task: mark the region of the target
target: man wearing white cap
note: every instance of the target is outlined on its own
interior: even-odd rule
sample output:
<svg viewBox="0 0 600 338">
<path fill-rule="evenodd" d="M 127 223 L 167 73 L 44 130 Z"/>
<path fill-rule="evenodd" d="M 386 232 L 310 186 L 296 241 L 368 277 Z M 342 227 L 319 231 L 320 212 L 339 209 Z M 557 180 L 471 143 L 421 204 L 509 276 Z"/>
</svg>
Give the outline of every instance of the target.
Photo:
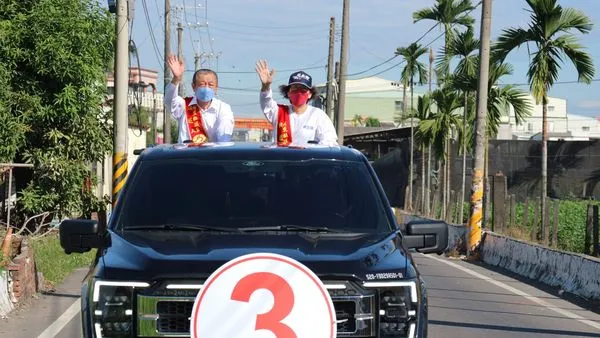
<svg viewBox="0 0 600 338">
<path fill-rule="evenodd" d="M 260 95 L 260 104 L 265 116 L 273 125 L 275 129 L 277 144 L 281 146 L 297 145 L 302 146 L 311 143 L 332 146 L 337 146 L 337 134 L 332 122 L 324 111 L 308 104 L 308 101 L 317 95 L 316 88 L 312 86 L 312 78 L 307 73 L 300 71 L 291 74 L 287 85 L 280 86 L 281 94 L 290 101 L 291 105 L 278 104 L 273 98 L 271 87 L 274 71 L 269 69 L 266 61 L 262 60 L 257 62 L 256 69 L 262 84 Z"/>
</svg>

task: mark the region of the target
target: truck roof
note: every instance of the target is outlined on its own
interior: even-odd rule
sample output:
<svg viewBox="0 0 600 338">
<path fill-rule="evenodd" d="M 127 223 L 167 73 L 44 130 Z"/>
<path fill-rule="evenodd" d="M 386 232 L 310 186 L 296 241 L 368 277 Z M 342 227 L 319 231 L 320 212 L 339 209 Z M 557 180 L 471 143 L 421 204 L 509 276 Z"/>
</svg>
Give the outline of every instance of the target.
<svg viewBox="0 0 600 338">
<path fill-rule="evenodd" d="M 186 144 L 164 144 L 151 147 L 135 152 L 140 154 L 140 160 L 153 160 L 176 159 L 191 158 L 213 160 L 232 160 L 243 159 L 266 160 L 294 160 L 325 159 L 351 161 L 364 161 L 365 157 L 360 151 L 346 146 L 332 146 L 310 145 L 302 147 L 279 147 L 269 142 L 229 142 L 225 143 L 210 143 L 202 145 Z"/>
</svg>

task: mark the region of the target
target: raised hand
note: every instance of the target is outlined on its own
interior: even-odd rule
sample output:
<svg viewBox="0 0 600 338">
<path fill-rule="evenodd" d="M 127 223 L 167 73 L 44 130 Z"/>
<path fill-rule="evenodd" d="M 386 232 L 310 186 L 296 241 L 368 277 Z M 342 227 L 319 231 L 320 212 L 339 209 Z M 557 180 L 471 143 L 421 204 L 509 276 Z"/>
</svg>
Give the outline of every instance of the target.
<svg viewBox="0 0 600 338">
<path fill-rule="evenodd" d="M 273 81 L 275 71 L 274 69 L 270 70 L 269 69 L 268 64 L 266 60 L 259 60 L 256 64 L 256 71 L 261 81 L 263 89 L 268 89 Z"/>
<path fill-rule="evenodd" d="M 184 64 L 183 60 L 178 60 L 178 58 L 172 54 L 170 54 L 167 58 L 167 63 L 172 73 L 174 79 L 180 80 L 185 70 Z"/>
</svg>

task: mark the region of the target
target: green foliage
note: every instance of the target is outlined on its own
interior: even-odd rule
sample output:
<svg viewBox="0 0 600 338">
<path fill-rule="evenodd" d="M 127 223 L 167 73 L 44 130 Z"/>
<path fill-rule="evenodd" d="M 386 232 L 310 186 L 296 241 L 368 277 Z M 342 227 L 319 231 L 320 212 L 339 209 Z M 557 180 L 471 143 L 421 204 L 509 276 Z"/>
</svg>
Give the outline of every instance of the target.
<svg viewBox="0 0 600 338">
<path fill-rule="evenodd" d="M 564 8 L 555 0 L 527 0 L 531 21 L 526 29 L 520 28 L 514 28 L 504 29 L 493 49 L 493 57 L 503 61 L 509 53 L 523 45 L 527 45 L 528 50 L 532 46 L 530 67 L 527 74 L 531 91 L 537 102 L 546 104 L 548 92 L 557 79 L 561 64 L 568 59 L 575 67 L 578 74 L 578 81 L 589 84 L 593 78 L 595 71 L 592 57 L 578 41 L 577 37 L 571 31 L 577 31 L 583 34 L 589 33 L 593 26 L 593 22 L 583 11 L 570 8 Z"/>
<path fill-rule="evenodd" d="M 558 225 L 558 244 L 557 248 L 563 250 L 571 252 L 584 253 L 585 234 L 587 215 L 587 209 L 589 204 L 598 204 L 597 202 L 577 200 L 560 200 L 559 204 Z M 532 230 L 538 236 L 540 232 L 540 210 L 539 199 L 529 200 L 527 220 L 525 218 L 525 203 L 516 203 L 516 221 L 515 229 L 508 229 L 507 232 L 516 237 L 526 240 L 530 240 Z M 550 200 L 548 217 L 550 229 L 550 239 L 552 235 L 554 220 L 554 212 L 555 202 Z"/>
<path fill-rule="evenodd" d="M 83 182 L 90 174 L 88 168 L 90 163 L 101 160 L 111 149 L 111 127 L 105 123 L 108 117 L 101 107 L 106 95 L 105 73 L 112 59 L 113 51 L 114 29 L 113 21 L 107 12 L 94 0 L 41 0 L 37 1 L 3 0 L 0 9 L 0 103 L 0 136 L 3 141 L 0 147 L 0 156 L 3 161 L 24 162 L 35 164 L 31 179 L 25 189 L 20 192 L 19 212 L 31 214 L 43 211 L 56 211 L 60 216 L 85 212 L 84 205 L 93 205 L 93 197 L 90 192 L 83 192 Z"/>
<path fill-rule="evenodd" d="M 370 116 L 366 118 L 364 123 L 365 125 L 365 127 L 377 127 L 381 126 L 379 119 Z"/>
<path fill-rule="evenodd" d="M 45 279 L 52 285 L 49 286 L 54 286 L 59 284 L 76 269 L 89 266 L 93 260 L 95 254 L 95 250 L 82 254 L 76 254 L 66 255 L 60 244 L 59 239 L 57 234 L 52 234 L 47 236 L 31 240 L 31 244 L 34 250 L 36 265 L 39 271 L 43 273 Z"/>
</svg>

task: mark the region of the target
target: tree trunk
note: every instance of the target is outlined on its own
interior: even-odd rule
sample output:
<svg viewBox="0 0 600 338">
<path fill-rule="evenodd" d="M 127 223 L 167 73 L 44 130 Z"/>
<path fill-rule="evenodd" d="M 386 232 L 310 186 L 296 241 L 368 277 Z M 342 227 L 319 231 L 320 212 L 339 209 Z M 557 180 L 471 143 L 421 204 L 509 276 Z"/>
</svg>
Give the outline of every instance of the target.
<svg viewBox="0 0 600 338">
<path fill-rule="evenodd" d="M 425 199 L 426 197 L 425 192 L 426 188 L 425 185 L 425 177 L 426 173 L 425 162 L 426 149 L 424 144 L 422 144 L 421 147 L 421 210 L 420 210 L 422 215 L 424 215 L 426 211 L 426 204 Z"/>
<path fill-rule="evenodd" d="M 446 198 L 446 203 L 449 209 L 451 203 L 450 199 L 451 183 L 451 139 L 448 139 L 446 145 L 446 154 L 447 158 L 446 163 L 447 161 L 446 170 L 446 191 L 447 189 Z"/>
<path fill-rule="evenodd" d="M 413 196 L 413 183 L 414 161 L 414 139 L 413 116 L 412 118 L 413 110 L 413 99 L 414 91 L 413 89 L 414 85 L 413 76 L 411 76 L 410 91 L 411 89 L 411 110 L 409 114 L 410 116 L 410 130 L 411 134 L 410 141 L 410 164 L 409 169 L 410 167 L 409 180 L 409 187 L 410 193 L 409 202 L 410 210 L 413 211 L 413 202 L 412 204 Z"/>
<path fill-rule="evenodd" d="M 438 187 L 441 192 L 442 196 L 441 200 L 442 202 L 440 208 L 441 206 L 441 215 L 445 215 L 445 209 L 446 205 L 444 202 L 446 197 L 445 196 L 446 192 L 445 187 L 445 165 L 442 158 L 438 158 Z M 437 210 L 434 210 L 434 212 L 437 216 Z"/>
<path fill-rule="evenodd" d="M 405 122 L 406 117 L 407 99 L 406 91 L 406 87 L 403 83 L 403 100 L 402 111 L 401 122 L 401 126 L 403 126 Z"/>
<path fill-rule="evenodd" d="M 547 104 L 548 102 L 546 94 L 544 94 L 543 101 L 542 132 L 542 148 L 541 169 L 542 173 L 541 206 L 541 233 L 544 245 L 548 245 L 548 236 L 546 236 L 547 218 L 546 206 L 547 202 L 547 162 L 548 152 L 547 143 L 548 139 L 547 116 Z"/>
<path fill-rule="evenodd" d="M 427 171 L 427 191 L 426 214 L 431 217 L 431 159 L 432 147 L 429 143 L 427 155 L 428 156 Z"/>
<path fill-rule="evenodd" d="M 464 101 L 463 124 L 463 139 L 462 150 L 463 154 L 462 173 L 462 181 L 460 193 L 459 214 L 459 224 L 463 224 L 464 213 L 464 209 L 463 205 L 465 200 L 466 171 L 467 140 L 466 135 L 467 116 L 468 106 L 468 93 L 469 92 L 465 91 L 464 96 Z"/>
</svg>

